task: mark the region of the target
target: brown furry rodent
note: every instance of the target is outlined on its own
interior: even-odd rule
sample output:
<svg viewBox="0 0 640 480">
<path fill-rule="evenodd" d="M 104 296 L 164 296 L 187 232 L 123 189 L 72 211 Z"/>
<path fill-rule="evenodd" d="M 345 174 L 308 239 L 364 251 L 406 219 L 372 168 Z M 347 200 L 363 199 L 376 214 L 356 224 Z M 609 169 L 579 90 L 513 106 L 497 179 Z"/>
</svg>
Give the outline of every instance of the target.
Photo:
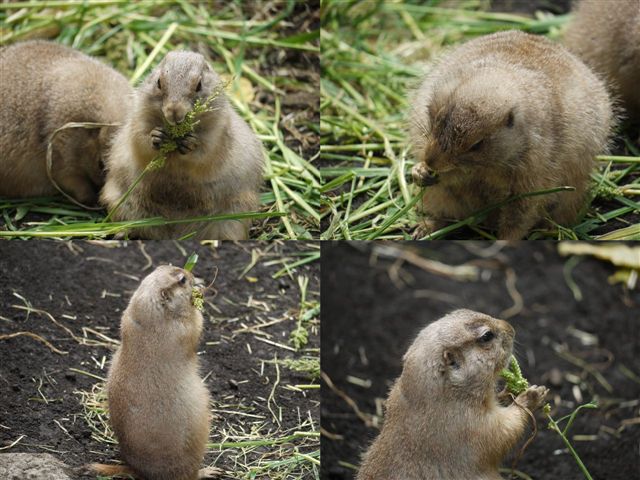
<svg viewBox="0 0 640 480">
<path fill-rule="evenodd" d="M 179 143 L 179 149 L 168 154 L 164 167 L 147 173 L 115 215 L 113 220 L 129 220 L 160 216 L 171 220 L 211 215 L 236 213 L 257 210 L 259 203 L 258 192 L 262 180 L 263 154 L 259 140 L 230 104 L 225 95 L 221 94 L 212 102 L 215 110 L 201 115 L 194 133 Z M 201 54 L 181 51 L 169 53 L 136 91 L 135 103 L 123 128 L 119 130 L 106 160 L 107 180 L 101 195 L 101 202 L 111 211 L 146 166 L 159 154 L 158 149 L 166 134 L 163 130 L 163 121 L 173 124 L 180 123 L 197 99 L 205 100 L 222 82 Z M 196 239 L 247 239 L 250 221 L 225 221 L 164 226 L 135 230 L 134 235 L 151 239 L 177 238 L 197 230 Z"/>
<path fill-rule="evenodd" d="M 123 121 L 132 90 L 126 78 L 108 66 L 80 52 L 55 43 L 40 41 L 28 41 L 0 49 L 0 69 L 3 78 L 0 96 L 0 196 L 19 197 L 50 195 L 59 193 L 47 177 L 46 152 L 49 140 L 54 131 L 70 122 L 118 123 Z M 63 191 L 82 203 L 88 204 L 97 202 L 99 189 L 104 183 L 101 160 L 109 140 L 115 131 L 114 126 L 94 129 L 74 128 L 59 132 L 53 142 L 52 177 Z"/>
<path fill-rule="evenodd" d="M 583 0 L 576 4 L 576 8 L 564 34 L 563 43 L 595 71 L 606 79 L 614 94 L 620 98 L 628 116 L 636 121 L 640 119 L 640 0 L 616 0 L 615 2 L 599 0 Z"/>
<path fill-rule="evenodd" d="M 108 375 L 107 392 L 111 424 L 119 443 L 121 455 L 127 466 L 92 465 L 92 470 L 104 474 L 133 471 L 137 478 L 148 480 L 194 480 L 200 477 L 198 471 L 204 456 L 210 427 L 209 410 L 210 396 L 198 373 L 197 349 L 203 325 L 202 315 L 192 303 L 193 276 L 179 267 L 160 266 L 143 280 L 133 295 L 122 317 L 121 327 L 122 343 L 115 355 Z"/>
<path fill-rule="evenodd" d="M 489 215 L 488 224 L 497 227 L 499 239 L 520 239 L 547 217 L 562 225 L 572 224 L 584 206 L 596 155 L 605 152 L 613 118 L 612 107 L 604 84 L 579 60 L 562 47 L 542 37 L 514 31 L 508 31 L 480 37 L 453 49 L 429 72 L 413 95 L 410 134 L 417 163 L 411 173 L 419 184 L 429 170 L 438 173 L 438 183 L 426 189 L 423 201 L 426 234 L 436 230 L 448 219 L 462 219 L 482 208 L 516 195 L 563 186 L 573 186 L 576 190 L 523 198 L 511 202 Z"/>
<path fill-rule="evenodd" d="M 518 396 L 508 408 L 500 405 L 496 397 L 495 389 L 500 370 L 506 367 L 511 355 L 514 331 L 508 323 L 471 310 L 457 310 L 428 325 L 421 331 L 405 355 L 402 373 L 391 389 L 386 405 L 385 419 L 381 432 L 365 455 L 356 480 L 492 480 L 501 478 L 498 469 L 501 461 L 523 434 L 529 417 L 523 407 L 533 410 L 541 405 L 547 392 L 545 387 L 532 386 Z"/>
</svg>

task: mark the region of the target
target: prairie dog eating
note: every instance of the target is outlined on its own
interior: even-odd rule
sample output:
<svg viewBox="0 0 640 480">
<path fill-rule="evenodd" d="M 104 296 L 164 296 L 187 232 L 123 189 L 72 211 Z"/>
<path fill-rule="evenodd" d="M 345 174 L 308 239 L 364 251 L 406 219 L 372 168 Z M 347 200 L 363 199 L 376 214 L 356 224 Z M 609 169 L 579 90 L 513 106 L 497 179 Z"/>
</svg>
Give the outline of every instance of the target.
<svg viewBox="0 0 640 480">
<path fill-rule="evenodd" d="M 204 456 L 210 427 L 209 408 L 210 396 L 198 373 L 197 349 L 203 325 L 202 315 L 192 302 L 193 277 L 190 273 L 177 267 L 160 266 L 143 280 L 133 295 L 122 317 L 121 327 L 122 343 L 114 356 L 108 377 L 107 390 L 110 418 L 126 466 L 92 465 L 93 470 L 103 474 L 132 473 L 145 480 L 194 480 L 199 478 L 199 469 Z"/>
<path fill-rule="evenodd" d="M 614 117 L 610 100 L 604 85 L 582 62 L 564 48 L 543 37 L 514 31 L 508 31 L 480 37 L 453 49 L 426 75 L 410 100 L 412 106 L 410 136 L 416 162 L 412 173 L 417 183 L 430 171 L 438 174 L 438 183 L 427 188 L 422 204 L 426 217 L 424 234 L 442 227 L 446 220 L 460 220 L 481 209 L 512 197 L 517 198 L 489 214 L 488 225 L 496 228 L 498 239 L 521 239 L 535 226 L 546 219 L 566 226 L 575 222 L 581 209 L 585 207 L 591 172 L 594 168 L 596 155 L 605 152 Z M 533 196 L 522 195 L 569 185 L 576 190 Z"/>
<path fill-rule="evenodd" d="M 507 322 L 469 310 L 457 310 L 423 328 L 404 356 L 402 374 L 395 382 L 388 396 L 384 423 L 381 432 L 365 455 L 356 480 L 496 480 L 501 478 L 498 472 L 499 464 L 523 434 L 529 417 L 524 408 L 532 410 L 541 405 L 547 392 L 545 387 L 532 386 L 518 396 L 512 404 L 506 407 L 500 405 L 496 397 L 495 389 L 500 371 L 508 364 L 512 350 L 514 330 Z"/>
<path fill-rule="evenodd" d="M 106 184 L 101 194 L 101 203 L 111 211 L 149 163 L 160 154 L 160 149 L 167 137 L 165 123 L 172 125 L 180 124 L 198 100 L 202 102 L 216 92 L 220 94 L 210 103 L 213 109 L 200 114 L 193 133 L 177 140 L 177 150 L 167 154 L 164 166 L 156 170 L 148 171 L 126 200 L 114 213 L 113 220 L 133 220 L 159 216 L 171 220 L 254 211 L 259 207 L 259 188 L 262 181 L 263 156 L 261 144 L 251 129 L 237 113 L 221 90 L 221 80 L 208 64 L 202 55 L 194 52 L 178 51 L 169 53 L 136 90 L 134 104 L 123 128 L 119 130 L 106 160 L 107 176 Z M 182 223 L 138 229 L 133 234 L 143 238 L 157 239 L 178 238 L 194 232 L 197 239 L 247 239 L 250 224 L 249 220 L 227 220 L 214 222 Z"/>
</svg>

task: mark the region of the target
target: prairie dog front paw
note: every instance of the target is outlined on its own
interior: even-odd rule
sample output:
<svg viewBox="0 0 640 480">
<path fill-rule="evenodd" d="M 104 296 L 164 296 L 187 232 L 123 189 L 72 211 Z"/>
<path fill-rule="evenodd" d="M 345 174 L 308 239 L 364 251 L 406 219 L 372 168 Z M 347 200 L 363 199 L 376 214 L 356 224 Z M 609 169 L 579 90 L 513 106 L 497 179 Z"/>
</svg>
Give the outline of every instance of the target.
<svg viewBox="0 0 640 480">
<path fill-rule="evenodd" d="M 532 411 L 540 407 L 544 402 L 546 396 L 549 390 L 545 386 L 541 386 L 533 385 L 528 388 L 518 396 L 515 400 L 517 404 L 526 408 Z"/>
<path fill-rule="evenodd" d="M 187 134 L 186 136 L 176 141 L 179 153 L 182 155 L 184 155 L 194 150 L 198 147 L 200 143 L 197 137 L 193 134 Z"/>
<path fill-rule="evenodd" d="M 167 133 L 159 127 L 155 127 L 150 133 L 153 149 L 159 150 L 162 144 L 167 137 Z"/>
<path fill-rule="evenodd" d="M 439 220 L 428 218 L 424 218 L 415 228 L 412 234 L 412 239 L 417 240 L 423 238 L 432 233 L 442 228 L 446 225 L 446 222 Z"/>
</svg>

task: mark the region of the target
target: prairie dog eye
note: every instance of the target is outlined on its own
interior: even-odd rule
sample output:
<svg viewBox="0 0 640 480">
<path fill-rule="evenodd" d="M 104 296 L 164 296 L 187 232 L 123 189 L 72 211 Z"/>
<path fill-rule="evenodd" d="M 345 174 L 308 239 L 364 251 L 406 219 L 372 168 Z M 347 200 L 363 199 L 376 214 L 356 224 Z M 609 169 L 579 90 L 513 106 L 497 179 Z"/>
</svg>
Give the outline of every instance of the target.
<svg viewBox="0 0 640 480">
<path fill-rule="evenodd" d="M 161 82 L 160 78 L 158 78 L 157 83 L 157 87 L 160 91 L 162 89 Z"/>
<path fill-rule="evenodd" d="M 486 332 L 479 338 L 479 340 L 481 343 L 485 343 L 491 341 L 495 336 L 495 334 L 491 331 L 490 330 Z"/>
<path fill-rule="evenodd" d="M 196 88 L 196 92 L 200 92 L 202 89 L 202 81 L 200 80 L 197 85 Z"/>
<path fill-rule="evenodd" d="M 469 149 L 469 151 L 477 151 L 483 146 L 484 140 L 482 139 L 473 144 Z"/>
<path fill-rule="evenodd" d="M 186 283 L 186 276 L 183 274 L 181 274 L 178 280 L 178 283 L 181 285 L 185 285 Z"/>
</svg>

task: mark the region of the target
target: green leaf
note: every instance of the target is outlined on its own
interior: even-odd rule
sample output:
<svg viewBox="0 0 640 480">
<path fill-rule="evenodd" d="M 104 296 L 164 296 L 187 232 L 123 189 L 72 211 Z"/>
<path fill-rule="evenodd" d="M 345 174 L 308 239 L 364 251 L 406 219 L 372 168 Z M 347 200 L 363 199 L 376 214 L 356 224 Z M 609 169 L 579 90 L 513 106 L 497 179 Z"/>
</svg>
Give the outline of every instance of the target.
<svg viewBox="0 0 640 480">
<path fill-rule="evenodd" d="M 194 252 L 191 256 L 188 257 L 187 261 L 184 266 L 184 270 L 191 272 L 193 269 L 198 260 L 198 254 Z"/>
</svg>

